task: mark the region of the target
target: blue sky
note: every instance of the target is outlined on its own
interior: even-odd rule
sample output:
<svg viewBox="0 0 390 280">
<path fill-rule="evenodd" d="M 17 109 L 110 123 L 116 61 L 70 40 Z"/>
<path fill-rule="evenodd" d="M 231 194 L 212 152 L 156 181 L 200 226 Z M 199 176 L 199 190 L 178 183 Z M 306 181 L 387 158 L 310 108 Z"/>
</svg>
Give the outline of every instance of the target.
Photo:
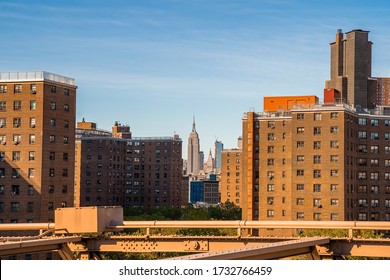
<svg viewBox="0 0 390 280">
<path fill-rule="evenodd" d="M 241 121 L 243 113 L 253 108 L 257 111 L 262 111 L 263 96 L 315 94 L 321 98 L 325 80 L 329 78 L 329 42 L 334 41 L 336 30 L 340 28 L 345 32 L 355 29 L 369 30 L 373 45 L 373 76 L 390 76 L 390 5 L 388 1 L 350 1 L 224 0 L 114 0 L 110 1 L 92 0 L 69 0 L 65 1 L 39 0 L 34 1 L 0 0 L 0 27 L 1 33 L 0 72 L 27 71 L 47 71 L 75 78 L 78 86 L 77 107 L 77 119 L 97 122 L 99 128 L 110 129 L 115 120 L 130 125 L 134 136 L 172 136 L 175 131 L 183 140 L 183 158 L 187 157 L 187 139 L 192 127 L 192 118 L 194 113 L 202 149 L 207 155 L 216 138 L 222 141 L 226 148 L 236 147 L 236 138 L 241 135 Z"/>
</svg>

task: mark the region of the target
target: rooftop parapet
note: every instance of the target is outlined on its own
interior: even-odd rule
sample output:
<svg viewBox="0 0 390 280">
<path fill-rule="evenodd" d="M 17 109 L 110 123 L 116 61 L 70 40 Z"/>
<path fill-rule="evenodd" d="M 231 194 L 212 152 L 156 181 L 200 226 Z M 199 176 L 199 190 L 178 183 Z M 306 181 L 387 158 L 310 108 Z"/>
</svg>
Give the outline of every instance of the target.
<svg viewBox="0 0 390 280">
<path fill-rule="evenodd" d="M 0 72 L 0 82 L 12 82 L 17 81 L 21 82 L 34 81 L 51 81 L 72 86 L 75 86 L 75 79 L 68 77 L 48 72 L 44 71 L 37 71 L 33 72 Z"/>
</svg>

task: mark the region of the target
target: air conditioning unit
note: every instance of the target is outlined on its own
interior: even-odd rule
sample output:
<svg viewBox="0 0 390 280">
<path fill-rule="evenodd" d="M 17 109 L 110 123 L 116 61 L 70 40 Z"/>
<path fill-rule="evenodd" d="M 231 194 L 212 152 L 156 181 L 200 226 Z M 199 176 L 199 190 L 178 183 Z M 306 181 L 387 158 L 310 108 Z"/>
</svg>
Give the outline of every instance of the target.
<svg viewBox="0 0 390 280">
<path fill-rule="evenodd" d="M 14 128 L 17 128 L 21 125 L 18 124 L 14 124 Z"/>
<path fill-rule="evenodd" d="M 0 124 L 0 128 L 6 127 L 5 126 L 5 124 Z"/>
<path fill-rule="evenodd" d="M 13 177 L 14 179 L 19 177 L 16 175 L 12 175 L 12 179 Z"/>
<path fill-rule="evenodd" d="M 36 94 L 36 90 L 31 90 L 30 93 L 32 94 Z"/>
<path fill-rule="evenodd" d="M 16 140 L 14 141 L 13 142 L 14 145 L 18 145 L 20 142 Z"/>
<path fill-rule="evenodd" d="M 322 208 L 322 205 L 317 205 L 318 208 Z"/>
<path fill-rule="evenodd" d="M 2 146 L 3 145 L 6 145 L 6 141 L 1 141 Z"/>
<path fill-rule="evenodd" d="M 35 128 L 35 124 L 30 124 L 31 129 L 32 128 Z"/>
</svg>

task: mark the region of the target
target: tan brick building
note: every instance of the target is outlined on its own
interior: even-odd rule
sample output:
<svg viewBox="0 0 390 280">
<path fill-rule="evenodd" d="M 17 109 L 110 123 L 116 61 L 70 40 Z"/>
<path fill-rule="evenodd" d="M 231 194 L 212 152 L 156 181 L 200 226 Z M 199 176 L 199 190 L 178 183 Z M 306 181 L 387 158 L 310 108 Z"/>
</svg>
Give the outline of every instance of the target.
<svg viewBox="0 0 390 280">
<path fill-rule="evenodd" d="M 112 132 L 96 129 L 96 124 L 85 122 L 78 123 L 76 144 L 75 201 L 75 206 L 103 206 L 118 205 L 123 207 L 136 206 L 148 208 L 153 207 L 167 206 L 177 208 L 182 206 L 182 141 L 177 134 L 172 137 L 150 137 L 132 138 L 129 126 L 120 125 L 116 122 L 112 129 Z"/>
<path fill-rule="evenodd" d="M 243 156 L 245 172 L 242 183 L 248 187 L 244 189 L 243 195 L 246 199 L 243 204 L 243 218 L 251 220 L 390 220 L 390 116 L 382 115 L 377 112 L 359 111 L 345 104 L 339 104 L 332 107 L 320 105 L 310 109 L 295 108 L 288 112 L 268 114 L 247 112 L 243 120 L 244 141 Z"/>
<path fill-rule="evenodd" d="M 220 187 L 221 203 L 231 202 L 240 207 L 242 206 L 242 169 L 242 150 L 238 149 L 226 149 L 222 151 L 222 165 L 220 183 Z"/>
<path fill-rule="evenodd" d="M 19 72 L 15 73 L 0 73 L 0 222 L 5 223 L 42 222 L 53 221 L 55 208 L 73 206 L 74 174 L 74 157 L 76 97 L 76 88 L 74 79 L 47 72 Z"/>
</svg>

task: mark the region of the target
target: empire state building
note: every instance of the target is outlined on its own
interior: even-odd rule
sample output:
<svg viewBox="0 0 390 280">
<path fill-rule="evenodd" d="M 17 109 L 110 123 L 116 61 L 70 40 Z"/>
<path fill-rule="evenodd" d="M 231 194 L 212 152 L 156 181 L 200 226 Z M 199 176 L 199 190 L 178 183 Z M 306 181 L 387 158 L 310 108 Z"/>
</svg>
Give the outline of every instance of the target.
<svg viewBox="0 0 390 280">
<path fill-rule="evenodd" d="M 188 141 L 188 148 L 187 169 L 187 173 L 190 174 L 195 175 L 199 174 L 199 154 L 200 150 L 199 137 L 195 127 L 195 116 L 193 119 L 193 123 L 192 130 L 189 136 Z"/>
</svg>

